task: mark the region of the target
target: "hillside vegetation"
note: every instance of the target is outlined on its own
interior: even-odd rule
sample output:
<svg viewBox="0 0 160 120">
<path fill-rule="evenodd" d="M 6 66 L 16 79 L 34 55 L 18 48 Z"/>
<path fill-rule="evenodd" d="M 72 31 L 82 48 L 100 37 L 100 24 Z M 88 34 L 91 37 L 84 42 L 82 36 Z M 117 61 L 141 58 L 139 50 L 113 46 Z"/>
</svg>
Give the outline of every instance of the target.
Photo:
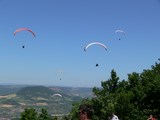
<svg viewBox="0 0 160 120">
<path fill-rule="evenodd" d="M 18 91 L 14 94 L 2 95 L 0 97 L 0 116 L 4 118 L 13 118 L 16 116 L 20 116 L 20 113 L 26 108 L 34 108 L 38 111 L 40 111 L 42 107 L 43 108 L 47 110 L 49 114 L 55 115 L 58 114 L 66 114 L 70 112 L 71 108 L 73 103 L 78 102 L 82 100 L 82 97 L 78 95 L 74 95 L 71 93 L 66 94 L 63 90 L 62 88 L 62 91 L 60 86 L 58 89 L 59 90 L 55 90 L 58 88 L 53 89 L 54 87 L 37 86 L 25 86 L 27 87 L 23 87 Z M 54 94 L 58 94 L 57 93 L 62 95 L 62 97 L 58 96 L 53 96 Z M 71 87 L 70 89 L 72 89 Z M 84 92 L 83 94 L 85 94 Z"/>
<path fill-rule="evenodd" d="M 42 86 L 27 86 L 29 87 L 25 87 L 21 89 L 21 90 L 16 93 L 17 95 L 17 96 L 25 98 L 38 97 L 45 97 L 43 98 L 48 97 L 49 97 L 56 93 L 55 91 L 49 89 L 49 88 Z"/>
</svg>

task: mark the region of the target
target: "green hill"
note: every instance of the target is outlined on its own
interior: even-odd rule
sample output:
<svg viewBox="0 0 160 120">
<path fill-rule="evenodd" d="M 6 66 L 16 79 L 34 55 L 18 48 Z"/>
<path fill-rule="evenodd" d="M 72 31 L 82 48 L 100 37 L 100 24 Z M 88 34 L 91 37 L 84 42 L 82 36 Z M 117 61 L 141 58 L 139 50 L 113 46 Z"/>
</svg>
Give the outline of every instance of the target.
<svg viewBox="0 0 160 120">
<path fill-rule="evenodd" d="M 56 93 L 54 91 L 49 89 L 49 88 L 42 86 L 28 86 L 30 87 L 25 87 L 20 90 L 16 93 L 17 96 L 26 98 L 31 97 L 47 97 L 47 98 L 52 95 Z"/>
</svg>

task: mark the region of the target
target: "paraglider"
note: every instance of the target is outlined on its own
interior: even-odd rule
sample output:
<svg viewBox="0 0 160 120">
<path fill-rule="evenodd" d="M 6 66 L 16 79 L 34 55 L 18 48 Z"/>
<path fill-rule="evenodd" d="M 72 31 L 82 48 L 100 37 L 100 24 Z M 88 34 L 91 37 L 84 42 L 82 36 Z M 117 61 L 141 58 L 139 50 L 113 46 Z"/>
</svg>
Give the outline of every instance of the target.
<svg viewBox="0 0 160 120">
<path fill-rule="evenodd" d="M 55 96 L 62 97 L 62 95 L 57 93 L 58 94 L 53 94 L 53 98 Z"/>
<path fill-rule="evenodd" d="M 84 51 L 86 52 L 89 47 L 93 45 L 98 45 L 103 48 L 107 51 L 107 46 L 105 44 L 98 42 L 92 42 L 88 44 L 84 47 Z M 94 66 L 98 67 L 100 65 L 98 63 Z"/>
<path fill-rule="evenodd" d="M 59 78 L 59 80 L 62 80 L 62 78 L 64 71 L 63 69 L 59 69 L 57 70 L 56 70 L 55 74 L 56 72 L 56 74 Z"/>
<path fill-rule="evenodd" d="M 118 34 L 119 33 L 125 35 L 126 33 L 124 30 L 118 29 L 114 32 Z M 118 39 L 121 40 L 121 38 Z"/>
<path fill-rule="evenodd" d="M 15 30 L 14 34 L 13 32 L 14 36 L 19 32 L 23 31 L 27 31 L 30 32 L 35 38 L 35 33 L 31 30 L 27 28 L 20 28 L 16 30 Z M 22 48 L 25 48 L 25 45 L 23 45 Z"/>
<path fill-rule="evenodd" d="M 102 47 L 107 51 L 107 46 L 105 44 L 98 42 L 93 42 L 89 43 L 89 44 L 85 46 L 84 51 L 87 51 L 88 48 L 93 45 L 98 45 Z"/>
</svg>

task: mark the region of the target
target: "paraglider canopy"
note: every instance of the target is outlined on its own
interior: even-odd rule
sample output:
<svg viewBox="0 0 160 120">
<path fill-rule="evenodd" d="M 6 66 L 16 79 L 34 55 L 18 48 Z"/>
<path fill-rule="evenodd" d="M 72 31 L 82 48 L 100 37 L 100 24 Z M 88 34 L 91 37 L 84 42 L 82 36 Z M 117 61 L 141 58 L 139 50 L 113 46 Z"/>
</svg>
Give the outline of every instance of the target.
<svg viewBox="0 0 160 120">
<path fill-rule="evenodd" d="M 106 52 L 107 50 L 107 46 L 105 44 L 98 42 L 92 42 L 88 44 L 87 44 L 84 49 L 84 51 L 87 51 L 88 48 L 93 45 L 98 45 L 104 48 L 105 48 Z"/>
<path fill-rule="evenodd" d="M 117 33 L 121 33 L 125 35 L 126 33 L 124 30 L 118 29 L 114 32 Z"/>
<path fill-rule="evenodd" d="M 62 97 L 62 95 L 57 93 L 52 96 L 55 96 Z"/>
<path fill-rule="evenodd" d="M 30 32 L 35 38 L 35 33 L 31 30 L 27 28 L 21 28 L 17 29 L 14 33 L 13 32 L 14 36 L 19 32 L 24 31 L 24 30 Z"/>
</svg>

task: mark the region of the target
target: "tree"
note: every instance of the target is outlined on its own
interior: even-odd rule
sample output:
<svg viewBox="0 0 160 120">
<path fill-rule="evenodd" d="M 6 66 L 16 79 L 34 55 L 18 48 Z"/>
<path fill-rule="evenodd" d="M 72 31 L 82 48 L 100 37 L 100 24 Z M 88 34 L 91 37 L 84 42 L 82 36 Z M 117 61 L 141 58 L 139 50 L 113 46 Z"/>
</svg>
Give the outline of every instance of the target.
<svg viewBox="0 0 160 120">
<path fill-rule="evenodd" d="M 110 116 L 112 112 L 116 113 L 120 119 L 127 120 L 133 120 L 137 119 L 138 120 L 142 120 L 147 119 L 147 118 L 149 114 L 153 114 L 155 116 L 160 117 L 160 107 L 158 106 L 160 103 L 160 63 L 156 62 L 154 66 L 153 64 L 150 69 L 145 70 L 141 73 L 134 72 L 130 74 L 128 74 L 128 78 L 125 80 L 119 80 L 119 78 L 114 70 L 111 71 L 111 78 L 110 78 L 106 81 L 102 81 L 101 84 L 101 88 L 94 87 L 93 90 L 94 97 L 90 100 L 89 101 L 94 107 L 95 112 L 94 113 L 94 120 L 106 120 Z"/>
<path fill-rule="evenodd" d="M 24 110 L 25 111 L 21 113 L 21 115 L 20 120 L 38 120 L 38 118 L 36 110 L 33 108 L 29 108 L 31 109 L 27 108 Z"/>
<path fill-rule="evenodd" d="M 119 78 L 114 70 L 112 70 L 111 73 L 111 78 L 106 81 L 102 81 L 101 84 L 102 88 L 98 88 L 94 87 L 93 90 L 94 95 L 95 93 L 95 98 L 92 99 L 93 105 L 95 109 L 95 115 L 99 118 L 97 119 L 103 120 L 108 119 L 108 115 L 109 117 L 113 111 L 114 112 L 115 111 L 115 107 L 117 103 L 116 100 L 116 98 L 118 86 L 119 83 L 118 82 Z"/>
<path fill-rule="evenodd" d="M 51 120 L 51 118 L 46 109 L 42 108 L 41 111 L 41 112 L 38 117 L 38 120 Z"/>
</svg>

